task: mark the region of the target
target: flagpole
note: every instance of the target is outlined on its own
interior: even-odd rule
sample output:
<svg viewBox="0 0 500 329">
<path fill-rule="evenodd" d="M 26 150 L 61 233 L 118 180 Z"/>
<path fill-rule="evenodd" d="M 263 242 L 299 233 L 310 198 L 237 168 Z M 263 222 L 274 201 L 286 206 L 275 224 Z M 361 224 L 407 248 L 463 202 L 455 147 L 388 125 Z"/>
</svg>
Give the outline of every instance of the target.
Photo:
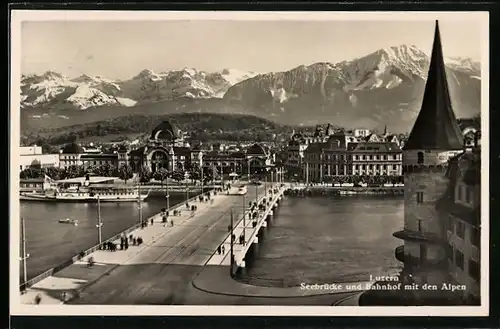
<svg viewBox="0 0 500 329">
<path fill-rule="evenodd" d="M 138 194 L 139 210 L 139 220 L 141 224 L 143 222 L 142 209 L 141 191 L 140 187 L 140 183 L 139 181 L 138 188 Z"/>
<path fill-rule="evenodd" d="M 23 217 L 21 217 L 22 231 L 22 243 L 23 255 L 22 259 L 23 263 L 23 284 L 26 285 L 27 281 L 27 257 L 28 259 L 30 255 L 26 253 L 26 238 L 25 225 L 25 221 Z M 27 287 L 24 288 L 27 289 Z"/>
<path fill-rule="evenodd" d="M 102 243 L 102 224 L 101 220 L 100 203 L 100 197 L 98 193 L 97 197 L 98 209 L 98 224 L 96 225 L 98 228 L 98 237 L 99 247 Z"/>
</svg>

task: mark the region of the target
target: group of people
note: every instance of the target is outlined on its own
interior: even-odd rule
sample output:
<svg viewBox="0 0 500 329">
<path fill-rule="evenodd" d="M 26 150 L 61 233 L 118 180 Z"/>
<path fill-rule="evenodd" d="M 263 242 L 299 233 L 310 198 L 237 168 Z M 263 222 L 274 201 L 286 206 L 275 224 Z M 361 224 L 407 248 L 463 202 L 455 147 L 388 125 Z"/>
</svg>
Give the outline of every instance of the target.
<svg viewBox="0 0 500 329">
<path fill-rule="evenodd" d="M 223 245 L 219 245 L 217 249 L 217 252 L 220 256 L 221 254 L 224 255 L 225 253 L 225 246 Z"/>
</svg>

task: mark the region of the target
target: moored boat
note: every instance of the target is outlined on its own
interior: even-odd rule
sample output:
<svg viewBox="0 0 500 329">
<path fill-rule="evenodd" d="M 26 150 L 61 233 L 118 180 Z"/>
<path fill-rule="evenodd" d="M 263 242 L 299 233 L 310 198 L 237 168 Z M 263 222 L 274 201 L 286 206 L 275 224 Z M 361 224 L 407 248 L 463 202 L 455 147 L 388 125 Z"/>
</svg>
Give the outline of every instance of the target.
<svg viewBox="0 0 500 329">
<path fill-rule="evenodd" d="M 150 190 L 145 193 L 141 193 L 140 188 L 126 185 L 118 185 L 113 183 L 113 178 L 105 177 L 88 177 L 83 177 L 58 181 L 51 181 L 50 187 L 41 192 L 24 192 L 20 193 L 20 200 L 39 201 L 74 202 L 138 202 L 143 201 L 148 198 Z"/>
<path fill-rule="evenodd" d="M 65 219 L 61 219 L 60 218 L 59 223 L 69 224 L 72 224 L 76 226 L 78 225 L 78 220 L 76 220 L 67 218 Z"/>
</svg>

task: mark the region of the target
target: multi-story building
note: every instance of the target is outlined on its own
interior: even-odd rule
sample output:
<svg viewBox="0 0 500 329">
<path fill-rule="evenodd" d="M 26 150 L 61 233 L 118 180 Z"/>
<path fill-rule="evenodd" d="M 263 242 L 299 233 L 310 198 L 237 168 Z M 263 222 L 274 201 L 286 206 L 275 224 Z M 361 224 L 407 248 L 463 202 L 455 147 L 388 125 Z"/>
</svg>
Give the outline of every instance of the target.
<svg viewBox="0 0 500 329">
<path fill-rule="evenodd" d="M 455 292 L 448 291 L 442 286 L 460 282 L 465 285 L 469 278 L 478 281 L 479 251 L 474 249 L 478 233 L 472 229 L 479 227 L 478 194 L 473 193 L 478 190 L 478 167 L 473 165 L 469 155 L 464 154 L 464 143 L 462 133 L 457 124 L 450 99 L 438 25 L 436 21 L 435 36 L 426 86 L 420 112 L 403 149 L 403 165 L 405 188 L 404 228 L 393 236 L 404 240 L 404 244 L 396 249 L 396 256 L 404 265 L 401 275 L 403 284 L 434 285 L 438 287 L 437 291 L 418 289 L 411 291 L 412 302 L 420 305 L 437 304 L 455 304 L 457 295 L 463 301 L 463 291 Z M 452 173 L 458 168 L 460 172 L 455 178 Z M 464 190 L 470 192 L 463 194 L 464 186 L 470 186 Z M 474 295 L 474 290 L 464 293 Z M 468 175 L 476 178 L 469 181 Z M 474 174 L 465 174 L 471 170 Z"/>
<path fill-rule="evenodd" d="M 167 121 L 162 121 L 152 132 L 150 138 L 146 144 L 134 150 L 130 151 L 129 156 L 131 165 L 134 171 L 138 172 L 141 168 L 145 167 L 154 172 L 161 168 L 166 168 L 169 172 L 179 168 L 185 168 L 189 162 L 202 165 L 202 153 L 199 147 L 189 147 L 184 138 L 184 133 L 172 123 Z"/>
<path fill-rule="evenodd" d="M 446 232 L 448 245 L 447 252 L 448 266 L 451 276 L 451 281 L 453 285 L 466 287 L 461 296 L 464 301 L 469 304 L 480 304 L 480 240 L 481 232 L 480 209 L 481 200 L 480 173 L 480 148 L 476 143 L 472 149 L 457 156 L 450 161 L 448 174 L 450 181 L 449 197 L 446 203 L 441 204 L 441 210 L 447 214 Z"/>
<path fill-rule="evenodd" d="M 118 167 L 127 157 L 127 148 L 120 148 L 112 153 L 102 153 L 100 148 L 93 147 L 85 148 L 76 143 L 69 143 L 60 150 L 59 159 L 59 168 L 67 168 L 71 166 L 82 166 L 86 168 L 93 166 L 97 166 L 108 165 L 114 167 Z"/>
<path fill-rule="evenodd" d="M 365 142 L 361 143 L 351 143 L 348 145 L 349 159 L 348 163 L 351 167 L 350 174 L 355 175 L 381 175 L 400 176 L 402 173 L 402 151 L 398 144 L 391 142 Z"/>
<path fill-rule="evenodd" d="M 20 147 L 19 166 L 21 171 L 30 167 L 38 167 L 42 168 L 49 167 L 59 167 L 59 154 L 43 154 L 42 147 L 35 145 L 27 147 Z"/>
<path fill-rule="evenodd" d="M 73 166 L 80 166 L 83 164 L 79 157 L 86 152 L 84 150 L 80 145 L 76 143 L 71 143 L 64 146 L 60 151 L 59 158 L 60 164 L 60 168 L 64 169 Z"/>
<path fill-rule="evenodd" d="M 350 132 L 338 132 L 328 138 L 328 142 L 311 144 L 304 150 L 304 180 L 307 182 L 318 182 L 327 181 L 333 176 L 355 175 L 359 176 L 370 175 L 386 175 L 397 176 L 401 175 L 402 169 L 402 151 L 396 143 L 388 142 L 357 142 L 357 140 Z"/>
</svg>

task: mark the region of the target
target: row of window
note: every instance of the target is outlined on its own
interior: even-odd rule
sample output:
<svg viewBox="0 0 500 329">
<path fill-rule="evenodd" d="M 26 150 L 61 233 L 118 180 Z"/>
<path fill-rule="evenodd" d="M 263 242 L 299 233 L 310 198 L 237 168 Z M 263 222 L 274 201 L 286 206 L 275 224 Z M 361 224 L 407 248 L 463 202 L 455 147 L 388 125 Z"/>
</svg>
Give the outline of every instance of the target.
<svg viewBox="0 0 500 329">
<path fill-rule="evenodd" d="M 396 160 L 401 160 L 401 154 L 385 155 L 376 154 L 374 155 L 353 155 L 345 156 L 346 159 L 357 161 L 370 161 L 377 160 L 381 161 Z M 318 160 L 322 159 L 328 161 L 344 161 L 344 155 L 326 154 L 321 155 L 321 154 L 314 153 L 307 156 L 308 160 Z M 290 158 L 292 154 L 289 154 Z"/>
<path fill-rule="evenodd" d="M 450 262 L 463 271 L 465 271 L 465 258 L 463 253 L 459 250 L 454 248 L 450 245 L 448 245 L 448 250 L 447 255 Z M 467 271 L 470 277 L 474 279 L 476 282 L 480 282 L 480 267 L 479 263 L 472 259 L 469 259 L 468 262 Z"/>
<path fill-rule="evenodd" d="M 453 234 L 455 234 L 460 238 L 465 240 L 466 225 L 463 221 L 459 220 L 455 220 L 455 218 L 449 215 L 448 220 L 447 230 Z M 480 240 L 480 231 L 479 229 L 475 227 L 471 227 L 470 230 L 469 240 L 471 244 L 475 246 L 479 246 Z"/>
<path fill-rule="evenodd" d="M 457 201 L 464 202 L 468 204 L 472 204 L 473 200 L 474 192 L 472 187 L 463 184 L 459 184 L 457 187 L 457 193 L 456 198 L 457 196 Z"/>
</svg>

